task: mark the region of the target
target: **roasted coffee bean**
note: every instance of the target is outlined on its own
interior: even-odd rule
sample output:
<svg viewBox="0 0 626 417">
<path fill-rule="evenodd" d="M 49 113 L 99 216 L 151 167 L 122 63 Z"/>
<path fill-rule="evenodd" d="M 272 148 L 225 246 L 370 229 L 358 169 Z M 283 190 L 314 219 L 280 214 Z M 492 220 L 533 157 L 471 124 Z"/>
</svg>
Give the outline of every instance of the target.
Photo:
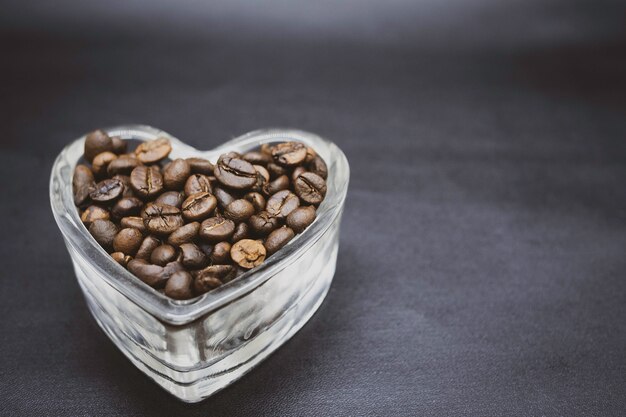
<svg viewBox="0 0 626 417">
<path fill-rule="evenodd" d="M 201 238 L 205 239 L 207 242 L 214 243 L 230 239 L 235 229 L 235 223 L 231 220 L 221 217 L 212 217 L 202 222 L 199 234 Z"/>
<path fill-rule="evenodd" d="M 127 148 L 127 142 L 117 136 L 113 136 L 115 137 L 111 137 L 112 144 L 113 146 L 113 151 L 114 153 L 119 155 L 125 153 Z"/>
<path fill-rule="evenodd" d="M 111 139 L 105 131 L 98 129 L 86 135 L 85 139 L 84 148 L 84 156 L 87 161 L 92 162 L 95 156 L 103 152 L 113 151 L 113 144 Z"/>
<path fill-rule="evenodd" d="M 169 263 L 174 261 L 177 257 L 177 253 L 176 249 L 172 246 L 168 244 L 164 244 L 155 248 L 152 252 L 150 256 L 150 262 L 157 265 L 164 266 Z"/>
<path fill-rule="evenodd" d="M 269 234 L 264 243 L 268 256 L 276 252 L 288 243 L 295 235 L 294 230 L 287 226 L 283 226 L 275 230 Z"/>
<path fill-rule="evenodd" d="M 307 171 L 306 170 L 304 167 L 300 166 L 297 166 L 293 171 L 291 175 L 291 181 L 294 182 L 295 182 L 299 175 Z"/>
<path fill-rule="evenodd" d="M 189 299 L 193 297 L 193 293 L 192 289 L 193 279 L 190 273 L 186 271 L 178 271 L 171 275 L 167 282 L 165 286 L 165 295 L 174 299 L 181 300 Z"/>
<path fill-rule="evenodd" d="M 267 165 L 267 169 L 270 174 L 270 178 L 275 178 L 279 177 L 283 175 L 287 175 L 289 172 L 286 168 L 282 166 L 272 162 Z"/>
<path fill-rule="evenodd" d="M 121 155 L 115 159 L 108 164 L 107 168 L 107 172 L 109 176 L 120 175 L 129 175 L 137 167 L 142 165 L 141 161 L 134 157 L 127 155 Z"/>
<path fill-rule="evenodd" d="M 141 245 L 143 240 L 143 234 L 139 230 L 132 228 L 124 228 L 117 233 L 113 241 L 113 246 L 114 250 L 118 252 L 122 252 L 127 255 L 134 256 Z"/>
<path fill-rule="evenodd" d="M 201 192 L 189 196 L 182 204 L 182 214 L 185 219 L 189 221 L 198 221 L 209 217 L 217 206 L 217 201 L 216 197 L 207 192 Z"/>
<path fill-rule="evenodd" d="M 95 186 L 95 182 L 93 172 L 86 165 L 77 165 L 74 171 L 72 184 L 73 190 L 74 203 L 79 206 L 87 202 L 90 192 Z"/>
<path fill-rule="evenodd" d="M 131 186 L 137 196 L 143 199 L 152 199 L 162 192 L 164 185 L 164 180 L 158 166 L 139 166 L 134 169 L 133 170 L 130 176 L 130 180 Z"/>
<path fill-rule="evenodd" d="M 282 175 L 264 186 L 263 191 L 265 195 L 270 196 L 280 191 L 289 189 L 289 179 L 286 175 Z"/>
<path fill-rule="evenodd" d="M 313 160 L 307 164 L 307 169 L 312 172 L 318 175 L 326 180 L 328 175 L 328 171 L 327 166 L 323 159 L 318 155 L 313 158 Z"/>
<path fill-rule="evenodd" d="M 106 179 L 96 184 L 92 190 L 89 195 L 93 201 L 102 202 L 107 202 L 112 201 L 116 199 L 121 196 L 124 190 L 124 187 L 121 181 L 112 179 Z"/>
<path fill-rule="evenodd" d="M 286 218 L 286 224 L 296 233 L 301 233 L 315 220 L 316 216 L 316 209 L 312 206 L 301 206 L 292 211 Z"/>
<path fill-rule="evenodd" d="M 250 228 L 247 223 L 243 222 L 238 224 L 237 225 L 231 239 L 232 243 L 242 239 L 248 238 L 250 234 Z"/>
<path fill-rule="evenodd" d="M 154 202 L 157 203 L 165 204 L 177 207 L 177 208 L 181 208 L 184 198 L 183 193 L 176 191 L 166 191 L 157 197 Z"/>
<path fill-rule="evenodd" d="M 103 220 L 97 219 L 92 222 L 89 228 L 89 232 L 94 238 L 105 250 L 109 251 L 113 246 L 113 241 L 118 231 L 117 227 L 114 223 L 109 220 Z"/>
<path fill-rule="evenodd" d="M 321 203 L 326 195 L 327 189 L 326 183 L 324 179 L 318 175 L 312 172 L 305 172 L 298 177 L 294 183 L 294 188 L 296 195 L 306 203 L 316 205 Z"/>
<path fill-rule="evenodd" d="M 122 197 L 134 197 L 134 193 L 130 182 L 130 177 L 126 175 L 119 174 L 112 176 L 112 180 L 113 179 L 119 180 L 123 184 L 124 188 L 124 190 L 122 194 Z"/>
<path fill-rule="evenodd" d="M 155 288 L 162 288 L 164 285 L 171 276 L 180 271 L 184 271 L 184 267 L 178 262 L 171 262 L 163 266 L 148 263 L 146 260 L 140 259 L 134 259 L 128 263 L 128 270 L 147 284 Z"/>
<path fill-rule="evenodd" d="M 260 193 L 256 192 L 250 192 L 245 195 L 244 198 L 252 204 L 254 208 L 255 212 L 259 212 L 265 209 L 266 203 L 265 197 Z"/>
<path fill-rule="evenodd" d="M 227 191 L 220 187 L 213 187 L 213 193 L 217 199 L 220 206 L 223 209 L 229 205 L 233 201 L 238 198 L 236 194 L 232 192 Z"/>
<path fill-rule="evenodd" d="M 192 157 L 186 159 L 191 168 L 192 173 L 196 174 L 213 175 L 214 165 L 210 161 L 200 158 Z"/>
<path fill-rule="evenodd" d="M 95 156 L 92 163 L 92 170 L 95 175 L 99 177 L 103 177 L 107 172 L 107 168 L 110 162 L 117 159 L 117 155 L 112 152 L 103 152 Z"/>
<path fill-rule="evenodd" d="M 181 255 L 182 253 L 181 261 L 184 266 L 190 269 L 197 269 L 201 268 L 205 266 L 207 262 L 207 258 L 203 251 L 196 245 L 192 243 L 184 243 L 180 245 Z"/>
<path fill-rule="evenodd" d="M 317 155 L 317 154 L 314 149 L 310 148 L 312 147 L 307 147 L 307 152 L 306 157 L 304 161 L 304 165 L 305 164 L 311 163 L 314 160 Z"/>
<path fill-rule="evenodd" d="M 201 192 L 205 192 L 212 193 L 212 187 L 209 180 L 207 176 L 202 174 L 192 174 L 186 181 L 184 188 L 184 191 L 187 196 Z"/>
<path fill-rule="evenodd" d="M 268 170 L 263 166 L 259 165 L 253 165 L 253 166 L 257 172 L 258 177 L 260 174 L 261 180 L 257 181 L 257 185 L 263 186 L 266 183 L 270 181 L 270 174 Z"/>
<path fill-rule="evenodd" d="M 149 260 L 154 249 L 161 245 L 160 240 L 153 236 L 147 236 L 142 242 L 135 256 L 135 259 Z"/>
<path fill-rule="evenodd" d="M 130 216 L 134 216 L 140 213 L 143 203 L 142 201 L 135 197 L 125 197 L 118 200 L 113 207 L 111 211 L 113 215 L 119 218 Z"/>
<path fill-rule="evenodd" d="M 263 211 L 250 217 L 248 223 L 253 233 L 259 236 L 265 236 L 280 226 L 280 222 L 278 218 L 271 216 L 267 211 Z"/>
<path fill-rule="evenodd" d="M 289 167 L 301 164 L 305 159 L 307 155 L 307 149 L 305 145 L 299 142 L 285 142 L 274 145 L 272 151 L 272 155 L 274 162 L 280 165 Z"/>
<path fill-rule="evenodd" d="M 244 239 L 233 244 L 230 252 L 232 260 L 237 263 L 240 267 L 248 269 L 258 266 L 265 260 L 266 254 L 266 250 L 260 240 Z"/>
<path fill-rule="evenodd" d="M 197 295 L 203 294 L 222 285 L 222 281 L 212 275 L 206 274 L 199 274 L 194 280 L 193 284 L 194 290 Z"/>
<path fill-rule="evenodd" d="M 241 222 L 246 221 L 249 217 L 253 215 L 255 211 L 254 206 L 248 201 L 244 199 L 236 199 L 226 207 L 224 211 L 224 216 L 236 222 Z"/>
<path fill-rule="evenodd" d="M 247 161 L 254 165 L 266 165 L 271 162 L 272 162 L 272 158 L 269 154 L 258 151 L 249 151 L 242 155 L 242 159 Z"/>
<path fill-rule="evenodd" d="M 152 164 L 166 158 L 171 151 L 171 146 L 169 140 L 166 138 L 157 138 L 157 139 L 141 143 L 135 150 L 135 154 L 140 161 L 145 164 Z"/>
<path fill-rule="evenodd" d="M 81 221 L 88 227 L 96 220 L 110 220 L 110 215 L 109 211 L 99 206 L 93 205 L 86 208 L 81 217 Z"/>
<path fill-rule="evenodd" d="M 196 280 L 195 284 L 198 284 L 198 279 L 205 279 L 210 277 L 216 279 L 221 283 L 219 284 L 228 282 L 233 279 L 236 273 L 236 268 L 231 265 L 211 265 L 197 272 L 196 276 Z M 209 289 L 202 291 L 197 286 L 195 290 L 199 293 L 205 292 Z M 216 287 L 212 287 L 211 289 Z"/>
<path fill-rule="evenodd" d="M 247 189 L 255 185 L 257 181 L 257 173 L 253 166 L 248 162 L 241 159 L 224 155 L 219 158 L 214 170 L 214 173 L 219 182 L 225 186 L 234 189 L 242 190 Z"/>
<path fill-rule="evenodd" d="M 184 243 L 191 242 L 197 237 L 200 229 L 200 223 L 196 222 L 192 222 L 184 225 L 172 232 L 168 238 L 168 243 L 175 246 L 179 246 Z"/>
<path fill-rule="evenodd" d="M 156 203 L 149 203 L 142 212 L 142 216 L 147 230 L 151 233 L 159 235 L 166 235 L 171 233 L 183 225 L 184 221 L 180 210 L 173 206 Z"/>
<path fill-rule="evenodd" d="M 138 230 L 144 234 L 147 232 L 142 218 L 138 216 L 129 216 L 127 217 L 123 217 L 120 221 L 120 225 L 124 228 L 134 228 Z"/>
<path fill-rule="evenodd" d="M 220 242 L 215 245 L 210 256 L 211 262 L 214 264 L 228 264 L 231 260 L 230 255 L 231 245 L 229 242 Z"/>
<path fill-rule="evenodd" d="M 272 148 L 271 144 L 267 143 L 263 143 L 260 148 L 260 152 L 266 154 L 271 157 L 272 152 Z"/>
<path fill-rule="evenodd" d="M 191 168 L 187 161 L 179 158 L 173 161 L 166 166 L 163 170 L 163 176 L 165 188 L 169 190 L 177 190 L 183 188 L 186 181 L 191 174 Z"/>
<path fill-rule="evenodd" d="M 300 202 L 297 196 L 288 190 L 282 190 L 272 195 L 268 200 L 266 206 L 266 211 L 272 216 L 280 218 L 284 218 L 290 214 L 293 210 L 299 206 Z"/>
<path fill-rule="evenodd" d="M 111 257 L 119 264 L 124 267 L 126 267 L 128 263 L 129 262 L 134 258 L 130 255 L 126 255 L 122 252 L 113 252 L 115 253 L 111 253 Z"/>
<path fill-rule="evenodd" d="M 196 242 L 197 245 L 203 252 L 209 259 L 213 251 L 213 245 L 209 243 L 201 241 L 197 241 L 199 242 Z"/>
</svg>

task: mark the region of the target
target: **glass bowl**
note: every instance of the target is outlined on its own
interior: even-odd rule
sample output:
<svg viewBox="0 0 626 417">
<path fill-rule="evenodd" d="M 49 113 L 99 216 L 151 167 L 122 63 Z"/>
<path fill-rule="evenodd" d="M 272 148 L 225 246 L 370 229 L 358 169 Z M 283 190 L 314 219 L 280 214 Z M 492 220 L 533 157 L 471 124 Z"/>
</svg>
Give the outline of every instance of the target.
<svg viewBox="0 0 626 417">
<path fill-rule="evenodd" d="M 211 151 L 199 151 L 183 143 L 165 132 L 148 126 L 134 125 L 104 129 L 112 136 L 143 141 L 165 136 L 170 139 L 172 146 L 171 158 L 203 157 L 215 162 L 220 154 L 230 151 L 245 152 L 262 144 L 290 140 L 300 141 L 313 148 L 328 164 L 327 195 L 317 212 L 317 217 L 313 224 L 260 266 L 218 288 L 192 300 L 180 301 L 171 299 L 152 289 L 115 262 L 95 241 L 81 222 L 72 197 L 72 171 L 83 154 L 84 136 L 69 144 L 56 159 L 51 173 L 50 196 L 52 210 L 72 260 L 76 276 L 91 312 L 102 329 L 131 362 L 171 394 L 186 402 L 197 402 L 227 386 L 249 371 L 295 334 L 315 312 L 326 296 L 335 271 L 340 223 L 349 180 L 349 165 L 343 152 L 334 144 L 316 135 L 298 130 L 282 129 L 258 130 L 234 139 Z"/>
</svg>

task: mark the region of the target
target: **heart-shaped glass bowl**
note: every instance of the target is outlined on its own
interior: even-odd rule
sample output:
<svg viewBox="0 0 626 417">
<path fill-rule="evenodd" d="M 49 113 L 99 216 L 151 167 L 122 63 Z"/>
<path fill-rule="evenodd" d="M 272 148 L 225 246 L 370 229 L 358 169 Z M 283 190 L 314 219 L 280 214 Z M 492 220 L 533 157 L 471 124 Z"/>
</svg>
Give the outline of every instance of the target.
<svg viewBox="0 0 626 417">
<path fill-rule="evenodd" d="M 163 131 L 147 126 L 134 125 L 104 129 L 112 136 L 143 141 L 161 137 L 169 138 L 172 145 L 171 158 L 203 157 L 215 162 L 220 154 L 230 151 L 245 152 L 266 143 L 289 141 L 300 141 L 313 148 L 328 164 L 327 195 L 317 212 L 317 217 L 313 224 L 260 266 L 224 285 L 195 299 L 179 301 L 168 298 L 145 284 L 116 263 L 95 241 L 81 222 L 72 198 L 72 179 L 74 167 L 82 156 L 85 138 L 81 137 L 67 146 L 56 159 L 51 173 L 50 194 L 52 210 L 72 260 L 77 278 L 91 312 L 103 330 L 132 363 L 169 392 L 183 401 L 198 402 L 238 379 L 284 343 L 307 322 L 325 298 L 334 275 L 338 246 L 340 221 L 349 182 L 349 165 L 343 152 L 334 144 L 316 135 L 298 130 L 272 129 L 255 131 L 232 140 L 211 151 L 199 151 L 185 144 Z"/>
</svg>

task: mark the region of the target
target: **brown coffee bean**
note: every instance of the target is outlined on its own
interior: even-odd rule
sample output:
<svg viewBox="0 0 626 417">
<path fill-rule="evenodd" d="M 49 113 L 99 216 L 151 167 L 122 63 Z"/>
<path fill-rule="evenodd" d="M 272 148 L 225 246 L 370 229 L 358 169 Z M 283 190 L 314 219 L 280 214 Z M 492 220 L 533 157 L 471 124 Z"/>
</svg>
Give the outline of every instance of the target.
<svg viewBox="0 0 626 417">
<path fill-rule="evenodd" d="M 217 199 L 220 206 L 223 209 L 229 205 L 233 201 L 238 198 L 236 193 L 229 191 L 227 191 L 220 187 L 213 187 L 213 193 Z"/>
<path fill-rule="evenodd" d="M 289 242 L 295 235 L 294 231 L 290 227 L 284 226 L 275 230 L 269 234 L 265 241 L 264 245 L 266 248 L 268 256 L 274 254 Z"/>
<path fill-rule="evenodd" d="M 139 166 L 133 169 L 130 176 L 130 180 L 131 186 L 137 196 L 143 199 L 152 199 L 161 193 L 164 187 L 164 180 L 162 175 L 158 166 Z"/>
<path fill-rule="evenodd" d="M 146 260 L 140 259 L 134 259 L 128 263 L 128 270 L 147 284 L 155 288 L 159 288 L 163 287 L 169 278 L 174 274 L 180 271 L 184 271 L 184 267 L 178 262 L 171 262 L 163 266 L 148 263 Z"/>
<path fill-rule="evenodd" d="M 173 206 L 155 203 L 149 203 L 142 212 L 142 216 L 147 230 L 151 233 L 159 235 L 166 235 L 171 233 L 183 225 L 184 221 L 180 210 Z"/>
<path fill-rule="evenodd" d="M 89 232 L 94 238 L 105 250 L 110 251 L 113 246 L 113 241 L 118 231 L 117 227 L 114 223 L 109 220 L 103 220 L 97 219 L 92 222 L 89 228 Z"/>
<path fill-rule="evenodd" d="M 232 243 L 242 239 L 249 238 L 250 232 L 250 228 L 247 223 L 243 222 L 238 224 L 237 225 L 231 239 Z"/>
<path fill-rule="evenodd" d="M 298 197 L 289 190 L 282 190 L 272 195 L 268 200 L 266 206 L 266 211 L 272 216 L 280 218 L 284 218 L 296 208 L 298 207 L 300 203 Z"/>
<path fill-rule="evenodd" d="M 275 145 L 272 150 L 272 157 L 277 164 L 290 167 L 300 164 L 304 161 L 307 155 L 307 149 L 304 144 L 297 142 L 283 142 Z"/>
<path fill-rule="evenodd" d="M 74 171 L 72 184 L 73 190 L 74 203 L 79 206 L 87 202 L 90 192 L 95 186 L 95 181 L 93 173 L 90 168 L 84 165 L 77 165 Z"/>
<path fill-rule="evenodd" d="M 269 172 L 264 166 L 258 165 L 253 165 L 253 166 L 257 172 L 258 173 L 256 174 L 261 176 L 261 180 L 256 184 L 262 186 L 266 183 L 269 182 L 271 177 Z"/>
<path fill-rule="evenodd" d="M 286 218 L 286 224 L 296 233 L 301 233 L 315 220 L 316 216 L 316 209 L 312 206 L 301 206 L 292 211 Z"/>
<path fill-rule="evenodd" d="M 194 280 L 193 284 L 194 290 L 197 295 L 203 294 L 222 285 L 222 281 L 212 275 L 206 274 L 202 274 L 197 276 Z"/>
<path fill-rule="evenodd" d="M 301 166 L 297 166 L 293 171 L 291 175 L 291 181 L 294 182 L 295 182 L 299 175 L 300 175 L 305 172 L 306 172 L 306 168 L 305 168 Z"/>
<path fill-rule="evenodd" d="M 94 131 L 87 134 L 85 138 L 84 149 L 84 156 L 87 161 L 92 162 L 95 156 L 103 152 L 113 151 L 113 144 L 111 139 L 105 131 L 99 129 Z"/>
<path fill-rule="evenodd" d="M 143 235 L 139 230 L 132 228 L 124 228 L 117 233 L 114 238 L 113 243 L 113 247 L 116 252 L 122 252 L 127 255 L 134 256 L 141 245 L 143 239 Z"/>
<path fill-rule="evenodd" d="M 265 197 L 260 193 L 256 192 L 250 192 L 245 195 L 244 198 L 252 204 L 254 208 L 255 212 L 259 212 L 265 209 L 266 203 Z"/>
<path fill-rule="evenodd" d="M 135 154 L 140 161 L 145 164 L 153 164 L 167 157 L 171 151 L 171 144 L 167 138 L 163 137 L 141 143 L 135 150 Z"/>
<path fill-rule="evenodd" d="M 184 191 L 187 196 L 201 192 L 205 192 L 212 193 L 212 188 L 209 180 L 207 176 L 202 174 L 192 174 L 186 181 L 184 188 Z"/>
<path fill-rule="evenodd" d="M 259 236 L 265 236 L 280 226 L 280 222 L 278 218 L 271 216 L 267 211 L 263 211 L 250 217 L 248 223 L 253 233 Z"/>
<path fill-rule="evenodd" d="M 226 264 L 231 262 L 230 254 L 231 246 L 230 242 L 218 242 L 213 248 L 210 257 L 210 259 L 213 264 Z"/>
<path fill-rule="evenodd" d="M 200 158 L 192 157 L 186 159 L 191 168 L 191 172 L 195 174 L 213 175 L 214 169 L 214 165 L 210 161 Z"/>
<path fill-rule="evenodd" d="M 240 266 L 240 267 L 248 269 L 258 266 L 265 260 L 266 254 L 266 250 L 260 240 L 244 239 L 233 244 L 230 252 L 232 260 Z"/>
<path fill-rule="evenodd" d="M 318 175 L 324 179 L 327 179 L 328 173 L 327 165 L 322 158 L 318 155 L 316 155 L 311 162 L 307 164 L 307 169 L 312 172 Z"/>
<path fill-rule="evenodd" d="M 215 165 L 214 173 L 218 181 L 222 184 L 230 188 L 240 190 L 247 189 L 255 185 L 257 181 L 257 173 L 253 166 L 248 162 L 238 158 L 234 158 L 223 154 L 218 160 L 216 167 Z"/>
<path fill-rule="evenodd" d="M 112 177 L 112 179 L 114 179 L 118 180 L 123 184 L 124 188 L 124 190 L 122 194 L 122 197 L 134 197 L 134 193 L 132 189 L 132 187 L 130 183 L 130 177 L 126 175 L 117 174 Z"/>
<path fill-rule="evenodd" d="M 177 207 L 177 208 L 181 208 L 184 198 L 183 193 L 176 191 L 166 191 L 158 196 L 154 202 L 157 203 L 165 204 Z"/>
<path fill-rule="evenodd" d="M 120 221 L 120 225 L 124 228 L 134 228 L 138 230 L 144 234 L 147 232 L 142 218 L 138 216 L 129 216 L 127 217 L 123 217 Z"/>
<path fill-rule="evenodd" d="M 253 215 L 255 211 L 254 206 L 248 201 L 244 199 L 237 199 L 228 205 L 224 211 L 224 216 L 236 222 L 242 222 L 246 221 L 249 217 Z"/>
<path fill-rule="evenodd" d="M 92 163 L 92 169 L 94 174 L 99 177 L 103 177 L 107 172 L 107 168 L 110 162 L 118 158 L 115 153 L 107 151 L 108 152 L 103 152 L 95 156 Z"/>
<path fill-rule="evenodd" d="M 177 256 L 177 250 L 173 246 L 166 244 L 155 247 L 150 256 L 150 262 L 157 265 L 164 266 L 169 263 L 174 261 Z"/>
<path fill-rule="evenodd" d="M 202 220 L 210 216 L 217 206 L 217 201 L 216 197 L 207 192 L 200 192 L 189 196 L 182 204 L 182 214 L 185 219 L 189 221 Z"/>
<path fill-rule="evenodd" d="M 196 222 L 191 222 L 193 223 L 188 223 L 175 230 L 168 238 L 168 243 L 175 246 L 180 246 L 181 244 L 190 242 L 194 240 L 198 235 L 200 228 L 200 223 Z"/>
<path fill-rule="evenodd" d="M 242 159 L 254 165 L 266 165 L 271 162 L 272 162 L 272 158 L 269 154 L 258 151 L 249 151 L 242 155 Z"/>
<path fill-rule="evenodd" d="M 221 217 L 212 217 L 202 222 L 199 234 L 201 238 L 205 239 L 207 242 L 214 243 L 230 239 L 235 229 L 235 223 L 231 220 Z"/>
<path fill-rule="evenodd" d="M 135 259 L 149 260 L 154 249 L 161 245 L 160 240 L 153 236 L 147 236 L 142 242 L 135 256 Z"/>
<path fill-rule="evenodd" d="M 307 146 L 307 152 L 306 157 L 304 161 L 305 164 L 311 163 L 315 158 L 317 155 L 316 151 L 312 148 Z"/>
<path fill-rule="evenodd" d="M 198 294 L 201 294 L 217 287 L 224 283 L 228 282 L 234 278 L 236 274 L 236 270 L 234 266 L 230 265 L 211 265 L 197 272 L 194 282 L 194 288 Z"/>
<path fill-rule="evenodd" d="M 286 168 L 282 166 L 272 162 L 267 165 L 267 169 L 270 174 L 270 178 L 275 178 L 279 177 L 283 175 L 287 175 L 289 172 Z"/>
<path fill-rule="evenodd" d="M 137 167 L 142 165 L 141 161 L 134 157 L 127 155 L 123 154 L 118 157 L 109 163 L 107 167 L 107 172 L 109 176 L 120 175 L 129 175 Z"/>
<path fill-rule="evenodd" d="M 267 184 L 263 187 L 263 191 L 265 195 L 270 196 L 280 191 L 288 189 L 290 184 L 289 179 L 287 175 L 282 175 L 271 182 Z"/>
<path fill-rule="evenodd" d="M 127 142 L 119 137 L 120 136 L 113 136 L 115 137 L 111 137 L 111 139 L 113 147 L 113 151 L 114 153 L 119 155 L 125 153 L 127 148 Z"/>
<path fill-rule="evenodd" d="M 272 145 L 268 143 L 263 143 L 260 148 L 260 152 L 266 154 L 271 157 L 272 151 Z"/>
<path fill-rule="evenodd" d="M 189 299 L 193 297 L 193 293 L 192 289 L 193 279 L 190 273 L 186 271 L 178 271 L 171 275 L 167 282 L 165 286 L 165 295 L 174 299 L 180 300 L 184 300 Z"/>
<path fill-rule="evenodd" d="M 111 257 L 119 264 L 124 267 L 126 267 L 129 261 L 133 259 L 133 257 L 129 255 L 126 255 L 122 252 L 113 252 L 115 253 L 111 253 Z"/>
<path fill-rule="evenodd" d="M 207 258 L 203 251 L 196 245 L 192 243 L 184 243 L 180 245 L 182 257 L 181 261 L 184 266 L 190 269 L 197 269 L 201 268 L 205 266 L 207 262 Z"/>
<path fill-rule="evenodd" d="M 191 174 L 191 168 L 187 161 L 179 158 L 173 161 L 166 166 L 163 170 L 163 176 L 165 188 L 169 190 L 177 190 L 182 189 L 186 181 Z"/>
<path fill-rule="evenodd" d="M 305 172 L 298 177 L 294 183 L 294 188 L 296 195 L 306 203 L 316 205 L 321 203 L 326 195 L 327 189 L 326 183 L 324 179 L 318 175 L 312 172 Z"/>
<path fill-rule="evenodd" d="M 93 205 L 84 210 L 81 216 L 81 221 L 88 227 L 96 220 L 110 220 L 110 215 L 109 211 L 99 206 Z"/>
<path fill-rule="evenodd" d="M 112 201 L 116 199 L 121 196 L 124 190 L 124 187 L 121 181 L 112 179 L 106 179 L 96 184 L 92 190 L 89 195 L 93 201 L 102 202 L 107 202 Z"/>
<path fill-rule="evenodd" d="M 134 216 L 140 213 L 141 209 L 143 206 L 143 202 L 135 197 L 124 197 L 117 201 L 111 210 L 112 214 L 118 218 L 129 216 Z"/>
</svg>

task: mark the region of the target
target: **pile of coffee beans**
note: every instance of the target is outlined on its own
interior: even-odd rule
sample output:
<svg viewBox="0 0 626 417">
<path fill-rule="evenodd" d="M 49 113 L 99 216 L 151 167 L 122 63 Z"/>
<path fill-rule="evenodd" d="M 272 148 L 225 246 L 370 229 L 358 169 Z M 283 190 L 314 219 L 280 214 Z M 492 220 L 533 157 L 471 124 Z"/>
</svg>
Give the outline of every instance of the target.
<svg viewBox="0 0 626 417">
<path fill-rule="evenodd" d="M 76 166 L 73 178 L 73 196 L 82 221 L 96 241 L 119 263 L 144 282 L 174 299 L 189 299 L 214 289 L 262 263 L 310 225 L 316 217 L 316 208 L 324 199 L 326 192 L 327 165 L 313 149 L 298 142 L 288 142 L 262 145 L 259 149 L 242 154 L 231 152 L 221 155 L 215 164 L 202 158 L 168 159 L 172 147 L 168 139 L 162 138 L 140 143 L 132 152 L 128 148 L 129 142 L 110 136 L 103 130 L 96 130 L 86 136 L 83 162 Z"/>
</svg>

